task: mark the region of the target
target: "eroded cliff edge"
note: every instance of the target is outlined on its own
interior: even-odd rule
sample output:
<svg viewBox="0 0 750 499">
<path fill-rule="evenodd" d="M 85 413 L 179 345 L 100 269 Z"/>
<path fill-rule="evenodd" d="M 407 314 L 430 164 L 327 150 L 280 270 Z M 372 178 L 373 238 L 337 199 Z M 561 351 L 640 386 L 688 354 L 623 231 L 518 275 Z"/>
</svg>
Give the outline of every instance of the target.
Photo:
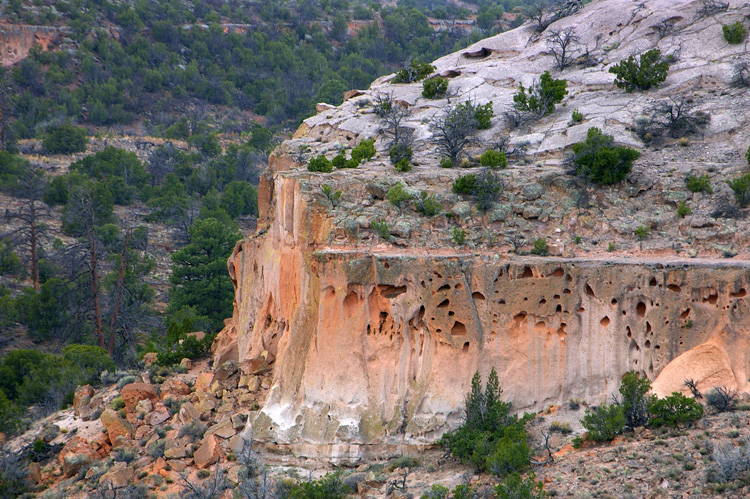
<svg viewBox="0 0 750 499">
<path fill-rule="evenodd" d="M 574 68 L 565 75 L 587 119 L 583 128 L 568 125 L 568 114 L 559 110 L 528 129 L 511 131 L 510 143 L 528 141 L 529 155 L 499 173 L 505 186 L 493 209 L 485 213 L 449 190 L 453 181 L 467 170 L 441 170 L 430 136 L 430 118 L 442 104 L 419 99 L 417 86 L 390 85 L 386 77 L 335 109 L 324 107 L 273 155 L 259 187 L 259 233 L 239 243 L 228 265 L 236 287 L 234 314 L 214 345 L 216 365 L 228 360 L 273 365 L 273 385 L 265 406 L 253 415 L 246 436 L 281 459 L 318 459 L 343 462 L 395 454 L 430 445 L 460 420 L 463 399 L 475 370 L 485 375 L 495 366 L 506 396 L 517 410 L 537 410 L 575 398 L 597 404 L 610 398 L 625 371 L 634 369 L 649 377 L 660 394 L 682 389 L 685 378 L 693 378 L 701 389 L 719 385 L 748 390 L 750 322 L 747 317 L 750 264 L 746 256 L 750 225 L 740 209 L 728 218 L 720 208 L 732 199 L 723 180 L 747 168 L 741 154 L 748 144 L 741 132 L 749 117 L 741 105 L 749 96 L 728 86 L 734 48 L 714 48 L 716 20 L 694 20 L 696 1 L 631 3 L 605 0 L 588 5 L 577 18 L 562 19 L 562 25 L 589 24 L 597 45 L 589 55 L 601 58 L 595 67 Z M 497 116 L 521 76 L 497 79 L 515 67 L 544 67 L 543 40 L 525 27 L 476 44 L 495 47 L 484 64 L 458 54 L 437 61 L 438 73 L 453 68 L 460 99 L 492 100 Z M 566 171 L 565 149 L 594 124 L 615 135 L 618 142 L 642 146 L 643 154 L 626 182 L 614 188 L 595 188 Z M 698 106 L 719 111 L 705 135 L 685 145 L 643 146 L 630 130 L 638 115 L 657 99 L 690 94 Z M 613 55 L 655 44 L 681 48 L 679 62 L 662 89 L 645 96 L 617 93 L 605 68 L 616 59 Z M 387 142 L 371 109 L 375 96 L 390 91 L 413 111 L 410 125 L 416 138 L 414 171 L 395 174 L 387 159 Z M 323 153 L 332 156 L 366 138 L 376 138 L 377 156 L 360 168 L 319 175 L 305 170 L 310 157 Z M 393 207 L 386 199 L 386 192 L 398 182 L 417 197 L 422 191 L 435 196 L 443 211 L 434 217 L 423 217 L 412 207 Z M 716 189 L 712 198 L 685 192 L 685 174 L 708 174 Z M 555 257 L 513 256 L 519 240 L 531 241 L 545 237 Z M 651 27 L 665 20 L 674 20 L 675 34 L 653 42 Z M 497 119 L 478 141 L 485 146 L 509 132 Z M 632 234 L 642 224 L 652 229 L 645 253 Z M 467 230 L 467 245 L 458 247 L 451 243 L 452 228 Z M 379 219 L 389 226 L 390 242 L 382 241 L 373 223 Z M 674 209 L 679 202 L 691 203 L 693 215 L 680 219 Z M 321 191 L 324 183 L 343 192 L 335 203 Z M 505 54 L 497 47 L 513 45 L 519 50 Z M 725 16 L 739 15 L 739 2 Z M 533 62 L 534 66 L 519 66 L 519 58 Z M 609 99 L 623 114 L 613 115 Z M 609 241 L 618 251 L 603 252 Z"/>
<path fill-rule="evenodd" d="M 279 455 L 349 461 L 385 455 L 434 443 L 443 431 L 459 422 L 461 406 L 473 373 L 497 369 L 506 396 L 518 410 L 538 410 L 576 398 L 596 403 L 606 400 L 619 386 L 621 375 L 632 368 L 654 379 L 674 359 L 683 355 L 680 375 L 656 382 L 658 391 L 679 390 L 685 378 L 695 378 L 702 386 L 725 385 L 746 389 L 750 365 L 748 308 L 749 262 L 654 259 L 610 260 L 575 258 L 510 257 L 484 252 L 399 250 L 383 247 L 367 250 L 327 248 L 315 242 L 330 225 L 322 210 L 302 194 L 297 181 L 279 175 L 270 184 L 275 202 L 268 206 L 272 222 L 262 236 L 240 242 L 229 264 L 237 289 L 235 314 L 216 344 L 217 360 L 264 361 L 274 363 L 274 386 L 247 435 Z"/>
</svg>

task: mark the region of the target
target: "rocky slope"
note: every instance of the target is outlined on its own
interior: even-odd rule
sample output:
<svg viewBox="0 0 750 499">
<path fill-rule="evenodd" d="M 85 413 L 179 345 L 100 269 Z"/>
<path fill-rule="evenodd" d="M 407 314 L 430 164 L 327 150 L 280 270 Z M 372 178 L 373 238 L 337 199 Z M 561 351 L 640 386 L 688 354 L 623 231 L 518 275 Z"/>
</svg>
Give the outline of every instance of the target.
<svg viewBox="0 0 750 499">
<path fill-rule="evenodd" d="M 265 406 L 252 416 L 245 434 L 283 459 L 312 457 L 347 463 L 428 446 L 457 421 L 472 374 L 497 369 L 505 393 L 517 408 L 537 410 L 578 397 L 595 404 L 610 397 L 623 373 L 634 368 L 651 378 L 660 394 L 681 388 L 684 378 L 694 378 L 704 388 L 718 384 L 746 389 L 750 360 L 742 351 L 748 340 L 748 223 L 725 182 L 746 170 L 750 93 L 730 84 L 735 65 L 746 57 L 747 44 L 727 45 L 720 28 L 749 14 L 746 3 L 738 1 L 712 16 L 699 16 L 703 2 L 601 0 L 553 24 L 540 36 L 530 24 L 436 61 L 436 72 L 449 78 L 451 101 L 423 99 L 421 84 L 391 84 L 389 76 L 376 81 L 369 90 L 353 92 L 341 107 L 324 106 L 275 152 L 261 183 L 259 233 L 239 243 L 228 267 L 236 286 L 235 313 L 214 345 L 216 366 L 228 360 L 273 363 L 273 383 Z M 501 140 L 527 152 L 499 173 L 506 187 L 487 214 L 451 192 L 451 183 L 466 169 L 440 169 L 433 124 L 453 104 L 467 100 L 493 104 L 492 128 L 480 133 L 471 153 L 478 154 Z M 643 154 L 625 183 L 601 189 L 567 173 L 567 149 L 596 125 L 622 143 L 640 148 Z M 683 97 L 712 117 L 703 135 L 648 148 L 634 134 L 637 118 L 655 104 L 671 97 Z M 520 130 L 511 128 L 501 119 L 520 83 L 528 85 L 546 69 L 568 81 L 569 96 L 554 113 Z M 657 46 L 673 60 L 666 82 L 657 90 L 630 94 L 616 88 L 608 70 L 615 62 Z M 388 140 L 372 104 L 385 93 L 412 111 L 405 124 L 414 138 L 414 171 L 396 174 L 387 159 Z M 324 174 L 307 172 L 309 158 L 322 153 L 330 157 L 368 137 L 376 139 L 377 156 L 357 169 Z M 428 219 L 410 207 L 396 208 L 385 199 L 388 189 L 399 181 L 413 194 L 423 191 L 436 195 L 444 212 Z M 546 39 L 550 30 L 574 27 L 580 42 L 577 63 L 559 74 Z M 684 185 L 687 173 L 709 175 L 714 194 L 691 194 Z M 548 240 L 553 258 L 514 256 L 539 237 Z M 382 241 L 373 222 L 383 220 L 390 229 L 390 243 Z M 638 226 L 650 227 L 650 237 L 641 245 L 633 234 Z M 343 193 L 335 203 L 321 191 L 324 183 Z M 454 228 L 467 231 L 465 246 L 453 244 Z M 679 219 L 675 206 L 684 200 L 693 214 Z M 570 124 L 573 108 L 584 114 L 583 123 Z"/>
</svg>

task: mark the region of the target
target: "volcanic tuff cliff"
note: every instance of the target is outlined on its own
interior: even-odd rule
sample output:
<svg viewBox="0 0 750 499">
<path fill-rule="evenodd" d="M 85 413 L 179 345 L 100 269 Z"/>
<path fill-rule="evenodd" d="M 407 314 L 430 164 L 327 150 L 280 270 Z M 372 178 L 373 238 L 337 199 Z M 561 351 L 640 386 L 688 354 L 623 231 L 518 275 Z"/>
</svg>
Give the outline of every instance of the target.
<svg viewBox="0 0 750 499">
<path fill-rule="evenodd" d="M 347 461 L 390 454 L 430 444 L 460 420 L 463 397 L 476 370 L 485 375 L 495 366 L 506 396 L 518 410 L 541 408 L 577 397 L 596 404 L 615 392 L 622 374 L 633 368 L 651 378 L 658 393 L 682 389 L 683 379 L 693 377 L 703 389 L 718 384 L 748 389 L 750 323 L 748 313 L 750 225 L 725 182 L 746 170 L 750 97 L 747 89 L 730 86 L 736 64 L 747 58 L 747 44 L 727 45 L 720 27 L 750 15 L 747 3 L 733 0 L 726 11 L 700 17 L 703 2 L 600 0 L 555 23 L 540 35 L 529 24 L 435 61 L 436 72 L 449 78 L 450 101 L 423 99 L 421 84 L 390 84 L 392 76 L 379 79 L 366 91 L 354 91 L 338 109 L 325 105 L 273 154 L 259 188 L 259 232 L 238 244 L 228 266 L 236 287 L 235 312 L 214 344 L 215 359 L 273 363 L 274 381 L 265 406 L 254 417 L 246 435 L 279 455 Z M 471 154 L 478 154 L 509 134 L 510 145 L 527 151 L 499 173 L 506 187 L 486 214 L 451 192 L 452 181 L 467 170 L 439 168 L 432 123 L 452 105 L 465 100 L 493 104 L 492 128 L 480 133 Z M 598 126 L 621 143 L 640 148 L 643 153 L 625 183 L 601 188 L 567 173 L 566 148 L 583 139 L 589 127 Z M 655 103 L 670 97 L 684 97 L 712 117 L 704 135 L 648 149 L 633 132 L 637 118 Z M 527 86 L 546 69 L 568 81 L 569 96 L 555 112 L 525 128 L 510 129 L 502 119 L 520 82 Z M 404 125 L 413 133 L 416 165 L 410 173 L 395 173 L 387 158 L 388 140 L 372 107 L 378 96 L 388 94 L 412 111 Z M 626 57 L 656 47 L 673 60 L 666 82 L 657 90 L 630 94 L 616 88 L 608 67 Z M 309 158 L 322 153 L 330 156 L 367 138 L 376 138 L 377 157 L 356 169 L 324 174 L 307 172 Z M 546 38 L 549 30 L 574 27 L 580 40 L 577 63 L 557 74 Z M 416 196 L 423 190 L 437 197 L 444 212 L 428 219 L 409 207 L 396 208 L 386 201 L 387 190 L 399 181 Z M 520 257 L 511 253 L 540 237 L 549 241 L 552 257 Z M 713 195 L 691 194 L 684 186 L 688 173 L 710 175 Z M 391 231 L 390 243 L 384 243 L 371 223 L 383 219 Z M 641 248 L 632 232 L 642 224 L 652 230 Z M 465 246 L 452 244 L 454 226 L 467 232 Z M 322 192 L 323 183 L 343 192 L 340 200 L 332 200 Z M 693 213 L 679 219 L 675 205 L 686 201 Z M 569 123 L 573 108 L 584 114 L 582 124 Z M 617 251 L 603 252 L 609 242 Z M 666 22 L 666 33 L 654 28 Z"/>
</svg>

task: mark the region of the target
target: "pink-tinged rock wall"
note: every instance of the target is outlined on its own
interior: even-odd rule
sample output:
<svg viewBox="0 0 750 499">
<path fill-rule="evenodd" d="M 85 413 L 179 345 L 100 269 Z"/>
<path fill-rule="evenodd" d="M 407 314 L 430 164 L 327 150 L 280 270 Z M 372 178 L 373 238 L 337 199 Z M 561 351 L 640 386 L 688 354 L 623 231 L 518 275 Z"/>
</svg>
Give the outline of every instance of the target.
<svg viewBox="0 0 750 499">
<path fill-rule="evenodd" d="M 43 50 L 50 50 L 55 45 L 62 35 L 61 31 L 55 27 L 51 27 L 24 25 L 16 25 L 0 24 L 0 64 L 4 66 L 9 66 L 21 61 L 28 55 L 30 49 L 35 45 L 41 46 Z"/>
<path fill-rule="evenodd" d="M 239 243 L 228 265 L 236 286 L 235 312 L 214 346 L 217 364 L 229 359 L 247 360 L 263 357 L 274 364 L 274 384 L 264 407 L 255 415 L 248 436 L 283 458 L 320 458 L 335 461 L 350 461 L 411 450 L 434 443 L 444 431 L 459 423 L 464 396 L 477 369 L 485 378 L 492 366 L 497 369 L 505 396 L 517 410 L 537 410 L 575 398 L 598 404 L 618 389 L 621 376 L 632 368 L 655 380 L 662 370 L 668 374 L 655 384 L 662 393 L 681 388 L 684 378 L 693 378 L 705 387 L 716 381 L 745 390 L 750 366 L 750 332 L 749 309 L 750 271 L 746 262 L 681 260 L 667 261 L 612 261 L 527 257 L 508 258 L 500 255 L 412 250 L 332 250 L 320 244 L 331 229 L 325 214 L 304 191 L 303 179 L 267 172 L 260 189 L 261 235 Z"/>
</svg>

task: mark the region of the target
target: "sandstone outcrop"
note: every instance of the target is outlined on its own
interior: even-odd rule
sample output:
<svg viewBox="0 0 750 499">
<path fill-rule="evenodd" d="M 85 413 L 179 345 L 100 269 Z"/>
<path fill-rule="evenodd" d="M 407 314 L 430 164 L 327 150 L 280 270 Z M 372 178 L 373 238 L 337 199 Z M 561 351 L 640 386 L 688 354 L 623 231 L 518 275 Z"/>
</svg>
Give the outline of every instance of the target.
<svg viewBox="0 0 750 499">
<path fill-rule="evenodd" d="M 39 46 L 44 50 L 49 50 L 57 44 L 69 30 L 66 28 L 39 26 L 27 25 L 18 25 L 0 24 L 0 65 L 5 66 L 10 66 L 17 63 L 27 57 L 31 48 L 35 45 Z"/>
<path fill-rule="evenodd" d="M 510 131 L 499 118 L 477 138 L 485 149 L 510 133 L 508 144 L 532 154 L 499 172 L 505 187 L 488 213 L 450 191 L 450 184 L 467 170 L 439 168 L 431 123 L 451 102 L 421 98 L 421 84 L 393 85 L 387 76 L 334 110 L 324 106 L 272 155 L 260 183 L 258 235 L 239 242 L 227 266 L 236 288 L 234 315 L 213 344 L 215 366 L 264 362 L 273 367 L 273 386 L 264 407 L 252 416 L 243 434 L 286 460 L 294 457 L 346 461 L 401 453 L 433 444 L 443 432 L 457 424 L 472 375 L 497 368 L 505 396 L 517 410 L 537 410 L 575 398 L 594 403 L 605 401 L 617 390 L 622 374 L 633 369 L 656 381 L 655 391 L 672 390 L 683 374 L 707 386 L 717 382 L 748 390 L 750 327 L 748 312 L 750 223 L 741 216 L 727 220 L 717 209 L 733 197 L 723 181 L 746 169 L 747 138 L 740 131 L 750 123 L 750 95 L 729 85 L 733 66 L 743 49 L 726 45 L 717 26 L 742 14 L 740 1 L 711 20 L 695 17 L 701 2 L 686 0 L 637 3 L 604 0 L 589 4 L 578 14 L 552 24 L 554 29 L 576 27 L 590 59 L 563 72 L 570 91 L 567 102 L 584 113 L 584 124 L 571 124 L 564 107 L 528 127 Z M 555 63 L 544 39 L 526 25 L 434 62 L 438 73 L 447 73 L 458 101 L 492 102 L 497 118 L 507 109 L 520 82 L 525 85 Z M 643 154 L 627 181 L 614 188 L 598 188 L 566 172 L 565 148 L 583 139 L 590 126 L 598 126 L 622 143 L 642 148 Z M 714 116 L 705 137 L 649 151 L 632 131 L 637 120 L 654 101 L 685 95 Z M 608 68 L 618 60 L 656 45 L 675 60 L 663 87 L 646 93 L 627 94 L 615 88 Z M 378 96 L 388 93 L 413 111 L 405 123 L 415 138 L 415 167 L 411 173 L 394 173 L 387 159 L 388 140 L 371 106 Z M 357 169 L 324 174 L 307 172 L 306 161 L 318 154 L 332 155 L 372 136 L 379 155 Z M 385 194 L 399 181 L 416 197 L 423 191 L 436 197 L 443 213 L 423 218 L 413 207 L 392 207 Z M 687 173 L 708 174 L 716 190 L 709 200 L 685 191 Z M 520 257 L 511 253 L 528 251 L 535 238 L 547 239 L 552 257 Z M 642 224 L 652 229 L 644 252 L 632 233 Z M 675 212 L 678 202 L 689 202 L 694 215 L 681 220 Z M 674 23 L 670 37 L 654 36 L 657 23 Z M 452 242 L 454 229 L 467 231 L 467 244 L 459 248 Z M 374 228 L 374 221 L 383 221 L 390 231 L 388 243 Z M 336 203 L 323 193 L 324 184 L 343 193 Z M 218 397 L 223 382 L 212 381 L 209 389 Z"/>
</svg>

